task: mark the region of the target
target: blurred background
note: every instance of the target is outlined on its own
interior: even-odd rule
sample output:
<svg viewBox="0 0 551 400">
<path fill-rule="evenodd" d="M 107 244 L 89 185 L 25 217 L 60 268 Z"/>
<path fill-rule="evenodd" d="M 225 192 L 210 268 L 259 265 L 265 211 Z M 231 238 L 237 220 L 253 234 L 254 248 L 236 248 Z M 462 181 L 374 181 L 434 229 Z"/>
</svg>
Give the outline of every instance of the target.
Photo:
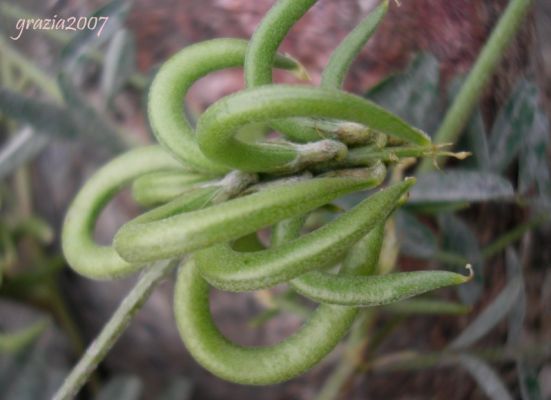
<svg viewBox="0 0 551 400">
<path fill-rule="evenodd" d="M 68 205 L 80 187 L 96 169 L 124 149 L 153 142 L 145 111 L 147 88 L 159 65 L 185 45 L 216 37 L 249 37 L 274 0 L 162 0 L 106 1 L 64 0 L 0 1 L 0 399 L 49 399 L 137 279 L 97 282 L 77 276 L 66 265 L 59 247 L 59 230 Z M 439 269 L 459 270 L 469 261 L 476 270 L 476 280 L 464 286 L 434 292 L 427 300 L 456 305 L 446 309 L 380 309 L 369 328 L 370 340 L 355 349 L 359 360 L 335 393 L 326 399 L 551 399 L 551 292 L 549 126 L 551 111 L 551 1 L 535 0 L 533 9 L 496 71 L 456 149 L 474 152 L 468 160 L 449 162 L 443 170 L 420 177 L 409 206 L 397 214 L 392 225 L 396 265 L 400 270 Z M 391 3 L 389 13 L 354 65 L 345 84 L 346 90 L 370 98 L 433 135 L 463 76 L 467 73 L 508 1 L 502 0 L 405 0 Z M 240 386 L 219 380 L 192 361 L 179 338 L 172 313 L 172 280 L 159 286 L 79 396 L 84 399 L 316 399 L 338 366 L 348 362 L 344 343 L 314 369 L 290 382 L 267 387 Z M 219 328 L 231 339 L 246 345 L 274 344 L 297 329 L 312 308 L 278 297 L 278 292 L 234 294 L 213 291 L 211 307 Z M 334 47 L 378 2 L 374 0 L 321 0 L 293 29 L 281 48 L 305 64 L 315 85 Z M 244 86 L 241 70 L 228 70 L 198 81 L 185 101 L 189 114 L 196 117 L 213 101 Z M 110 16 L 101 36 L 89 31 L 24 30 L 16 41 L 18 19 L 47 18 Z M 99 242 L 109 243 L 118 226 L 141 212 L 126 190 L 103 211 L 95 233 Z M 276 75 L 279 81 L 293 81 L 286 75 Z M 349 207 L 357 198 L 338 203 Z"/>
</svg>

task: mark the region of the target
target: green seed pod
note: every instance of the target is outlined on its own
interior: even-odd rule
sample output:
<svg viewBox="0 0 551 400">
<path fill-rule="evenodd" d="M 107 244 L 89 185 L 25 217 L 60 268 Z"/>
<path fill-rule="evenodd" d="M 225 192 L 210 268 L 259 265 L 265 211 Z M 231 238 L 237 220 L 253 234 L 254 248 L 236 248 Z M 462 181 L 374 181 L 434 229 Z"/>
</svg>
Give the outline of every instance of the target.
<svg viewBox="0 0 551 400">
<path fill-rule="evenodd" d="M 180 267 L 175 290 L 174 309 L 175 317 L 180 335 L 188 350 L 198 362 L 211 372 L 219 377 L 236 383 L 252 385 L 268 385 L 288 380 L 306 371 L 318 363 L 335 347 L 348 331 L 358 312 L 355 308 L 321 304 L 296 334 L 275 345 L 263 347 L 244 347 L 231 342 L 220 333 L 213 320 L 209 307 L 209 286 L 192 261 Z"/>
<path fill-rule="evenodd" d="M 159 143 L 171 152 L 180 160 L 193 165 L 197 170 L 220 174 L 227 172 L 228 168 L 205 157 L 198 148 L 195 141 L 193 129 L 182 111 L 182 100 L 193 83 L 212 72 L 226 68 L 239 67 L 243 65 L 247 45 L 247 41 L 236 39 L 215 39 L 195 44 L 185 48 L 166 61 L 157 74 L 150 87 L 148 105 L 148 114 L 153 131 Z M 269 65 L 290 70 L 296 70 L 301 67 L 293 60 L 275 54 Z"/>
<path fill-rule="evenodd" d="M 93 236 L 93 232 L 97 218 L 102 210 L 118 191 L 142 175 L 158 171 L 171 170 L 181 167 L 180 163 L 158 146 L 151 146 L 130 151 L 115 158 L 95 173 L 80 190 L 70 206 L 65 218 L 62 231 L 62 246 L 64 254 L 70 266 L 79 273 L 93 279 L 110 279 L 125 276 L 138 270 L 143 264 L 130 263 L 122 259 L 111 246 L 101 246 L 95 243 Z M 210 193 L 202 192 L 185 199 L 185 208 L 192 208 L 198 203 L 203 203 Z"/>
<path fill-rule="evenodd" d="M 391 303 L 447 286 L 463 284 L 471 280 L 471 275 L 467 276 L 445 271 L 418 271 L 416 272 L 405 272 L 374 276 L 339 276 L 337 280 L 329 274 L 314 272 L 302 276 L 298 279 L 293 280 L 292 285 L 294 289 L 303 295 L 318 302 L 352 306 L 373 306 Z"/>
<path fill-rule="evenodd" d="M 299 148 L 274 144 L 255 144 L 241 142 L 234 137 L 239 127 L 247 124 L 281 118 L 310 116 L 315 117 L 340 119 L 367 125 L 382 133 L 403 138 L 413 143 L 422 144 L 430 144 L 430 138 L 420 131 L 410 126 L 398 117 L 363 98 L 342 91 L 285 85 L 270 85 L 242 91 L 223 98 L 208 108 L 199 119 L 197 129 L 197 141 L 201 150 L 208 157 L 220 163 L 245 171 L 268 172 L 282 170 L 294 170 L 310 163 L 311 154 Z M 322 141 L 304 145 L 311 146 L 321 145 Z M 329 157 L 335 155 L 327 151 Z"/>
<path fill-rule="evenodd" d="M 235 199 L 200 210 L 189 212 L 182 212 L 178 199 L 148 212 L 124 225 L 115 235 L 114 245 L 118 253 L 128 262 L 141 263 L 179 256 L 219 243 L 231 241 L 287 218 L 308 212 L 346 194 L 372 186 L 372 178 L 339 177 L 337 178 L 319 178 L 278 185 L 259 192 Z"/>
<path fill-rule="evenodd" d="M 275 247 L 256 252 L 239 253 L 231 249 L 230 244 L 220 244 L 200 251 L 195 254 L 195 261 L 203 276 L 210 284 L 220 289 L 234 291 L 254 290 L 272 286 L 279 283 L 288 281 L 306 272 L 330 266 L 340 259 L 350 247 L 367 233 L 380 221 L 385 219 L 394 208 L 396 203 L 412 184 L 412 179 L 402 183 L 394 185 L 371 196 L 355 207 L 329 223 L 313 232 Z"/>
</svg>

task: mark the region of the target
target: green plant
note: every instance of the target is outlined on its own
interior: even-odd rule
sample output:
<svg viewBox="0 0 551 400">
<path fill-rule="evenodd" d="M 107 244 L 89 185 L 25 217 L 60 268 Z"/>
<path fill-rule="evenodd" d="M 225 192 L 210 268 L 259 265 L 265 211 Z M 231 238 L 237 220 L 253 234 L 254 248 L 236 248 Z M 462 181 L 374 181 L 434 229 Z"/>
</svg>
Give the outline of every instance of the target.
<svg viewBox="0 0 551 400">
<path fill-rule="evenodd" d="M 94 175 L 77 195 L 67 215 L 63 231 L 63 248 L 68 261 L 77 272 L 94 279 L 113 279 L 144 269 L 141 279 L 59 390 L 58 399 L 74 395 L 115 341 L 158 281 L 180 264 L 175 295 L 175 314 L 182 338 L 196 359 L 217 375 L 240 383 L 267 384 L 291 378 L 319 362 L 344 336 L 356 320 L 347 347 L 352 354 L 365 346 L 365 331 L 374 319 L 372 310 L 363 311 L 359 307 L 387 304 L 380 311 L 397 315 L 467 312 L 468 306 L 428 299 L 395 302 L 439 287 L 466 282 L 470 277 L 442 271 L 385 274 L 393 268 L 396 254 L 383 247 L 398 233 L 404 253 L 424 259 L 438 259 L 453 268 L 474 262 L 477 278 L 459 290 L 481 283 L 481 259 L 492 256 L 539 223 L 530 220 L 481 251 L 462 221 L 452 212 L 468 202 L 512 196 L 512 186 L 496 174 L 511 158 L 491 167 L 491 172 L 456 171 L 448 175 L 437 172 L 420 176 L 420 188 L 412 190 L 412 201 L 395 213 L 414 180 L 400 178 L 409 157 L 467 156 L 465 152 L 449 153 L 409 123 L 433 132 L 422 123 L 404 116 L 408 123 L 372 102 L 339 90 L 351 62 L 385 14 L 388 3 L 383 1 L 336 49 L 323 74 L 322 89 L 271 84 L 272 67 L 285 69 L 304 79 L 306 72 L 296 60 L 275 53 L 292 26 L 316 1 L 279 1 L 264 20 L 250 42 L 233 39 L 218 39 L 190 46 L 169 60 L 161 69 L 150 89 L 148 114 L 156 137 L 162 145 L 132 150 L 114 159 Z M 210 285 L 226 290 L 255 290 L 286 281 L 293 290 L 273 299 L 276 311 L 289 310 L 310 317 L 299 332 L 277 345 L 265 348 L 244 348 L 229 342 L 218 331 L 209 315 L 208 292 Z M 212 71 L 244 65 L 248 89 L 219 101 L 202 114 L 195 131 L 181 112 L 181 100 L 194 82 Z M 505 21 L 500 26 L 499 47 L 490 39 L 484 68 L 476 69 L 446 120 L 463 121 L 478 96 L 502 49 L 519 24 L 529 2 L 516 0 Z M 111 247 L 98 246 L 91 237 L 99 212 L 122 187 L 132 184 L 134 199 L 145 207 L 159 206 L 120 228 Z M 434 358 L 452 359 L 457 351 L 476 341 L 509 311 L 520 292 L 518 280 L 513 280 L 482 320 L 450 345 L 450 349 Z M 359 358 L 347 356 L 328 381 L 319 398 L 331 398 L 347 377 L 363 367 Z M 342 215 L 312 232 L 305 216 L 324 219 L 318 208 L 345 195 Z M 445 249 L 439 249 L 436 240 L 416 216 L 422 212 L 438 213 L 438 222 L 446 238 Z M 391 78 L 366 95 L 383 104 L 399 80 Z M 83 36 L 72 42 L 65 51 L 66 63 L 74 69 L 76 57 L 85 54 L 77 44 L 89 45 Z M 392 186 L 363 200 L 366 193 L 350 194 L 382 185 L 388 167 L 393 166 Z M 313 312 L 303 309 L 294 299 L 295 291 L 322 304 Z M 270 247 L 258 242 L 256 231 L 274 224 Z M 488 370 L 482 362 L 460 354 L 460 363 L 473 370 Z M 449 182 L 458 182 L 460 190 L 450 197 L 438 197 Z M 61 92 L 66 99 L 74 98 L 70 82 L 62 75 Z M 23 114 L 46 106 L 37 103 L 18 114 L 8 104 L 8 115 L 24 118 Z M 545 178 L 523 171 L 524 188 Z M 463 197 L 463 187 L 482 186 L 485 181 L 494 185 Z M 400 357 L 395 364 L 425 362 L 422 354 L 417 358 Z M 283 134 L 282 138 L 265 140 L 270 126 Z M 58 87 L 39 79 L 45 89 L 58 96 Z M 369 368 L 385 368 L 385 359 L 374 359 Z M 476 147 L 470 149 L 479 161 L 489 158 Z M 65 130 L 87 130 L 76 122 Z M 340 272 L 321 272 L 340 263 Z M 33 102 L 16 96 L 27 108 Z M 243 125 L 252 123 L 255 127 L 244 133 Z M 461 127 L 456 122 L 453 130 L 456 139 Z M 62 108 L 55 108 L 49 115 L 61 115 Z M 476 299 L 472 290 L 461 298 Z M 525 148 L 522 157 L 535 159 Z M 46 119 L 34 119 L 39 127 Z M 426 68 L 426 58 L 419 61 Z"/>
<path fill-rule="evenodd" d="M 340 260 L 352 246 L 388 216 L 415 180 L 408 179 L 369 197 L 351 210 L 316 231 L 280 244 L 275 239 L 271 248 L 250 253 L 241 253 L 231 249 L 228 243 L 289 218 L 297 218 L 345 194 L 378 186 L 383 182 L 386 169 L 380 160 L 354 161 L 361 168 L 347 169 L 347 146 L 336 137 L 303 144 L 282 141 L 254 143 L 235 138 L 243 125 L 285 120 L 284 125 L 310 124 L 318 139 L 332 136 L 319 128 L 326 126 L 336 127 L 336 132 L 351 126 L 354 143 L 363 142 L 373 151 L 373 136 L 390 135 L 415 155 L 438 154 L 427 135 L 367 100 L 337 90 L 352 60 L 384 14 L 386 1 L 360 26 L 365 32 L 354 31 L 337 50 L 324 76 L 325 88 L 312 88 L 270 84 L 257 77 L 271 75 L 272 65 L 298 71 L 302 69 L 294 60 L 276 55 L 276 49 L 290 27 L 314 2 L 282 1 L 268 15 L 248 47 L 246 42 L 230 39 L 213 40 L 184 49 L 161 68 L 150 88 L 149 113 L 156 137 L 180 162 L 157 147 L 135 150 L 118 157 L 103 168 L 83 187 L 68 211 L 63 230 L 63 250 L 70 264 L 77 272 L 93 278 L 111 278 L 125 275 L 156 261 L 194 253 L 191 260 L 181 266 L 175 298 L 175 312 L 184 342 L 199 361 L 217 375 L 241 383 L 266 384 L 289 379 L 314 365 L 335 346 L 351 325 L 360 305 L 373 305 L 393 302 L 440 287 L 465 282 L 471 278 L 449 272 L 420 272 L 391 274 L 387 276 L 355 278 L 325 273 L 302 273 L 332 266 Z M 296 335 L 274 347 L 246 349 L 227 342 L 208 318 L 208 283 L 227 290 L 255 290 L 293 279 L 291 284 L 309 296 L 325 303 Z M 99 212 L 121 187 L 136 179 L 149 174 L 176 171 L 219 175 L 233 168 L 238 170 L 193 186 L 183 194 L 124 225 L 115 236 L 113 248 L 94 245 L 91 234 Z M 219 100 L 200 116 L 195 133 L 179 109 L 181 100 L 195 80 L 215 70 L 244 64 L 249 86 L 256 86 Z M 359 264 L 376 261 L 383 231 L 379 228 L 367 244 L 374 249 Z M 291 181 L 280 176 L 303 173 L 305 169 L 322 171 L 322 175 Z M 251 193 L 235 198 L 260 178 L 261 182 Z M 280 27 L 279 35 L 262 35 L 273 25 Z M 379 140 L 374 145 L 392 151 Z M 346 308 L 331 304 L 348 304 Z"/>
</svg>

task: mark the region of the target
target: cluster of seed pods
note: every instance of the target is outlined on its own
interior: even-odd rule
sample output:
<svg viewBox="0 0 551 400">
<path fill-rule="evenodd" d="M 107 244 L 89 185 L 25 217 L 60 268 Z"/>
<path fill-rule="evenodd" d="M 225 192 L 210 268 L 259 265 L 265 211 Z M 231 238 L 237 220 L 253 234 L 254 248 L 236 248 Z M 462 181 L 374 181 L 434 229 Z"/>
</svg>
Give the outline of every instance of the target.
<svg viewBox="0 0 551 400">
<path fill-rule="evenodd" d="M 287 380 L 311 368 L 327 355 L 347 332 L 361 307 L 392 303 L 444 286 L 464 283 L 469 277 L 446 271 L 425 271 L 377 275 L 377 264 L 387 218 L 400 203 L 415 179 L 405 179 L 373 194 L 317 230 L 301 234 L 306 215 L 344 195 L 376 187 L 384 183 L 388 159 L 377 154 L 423 155 L 433 147 L 428 136 L 389 112 L 363 98 L 340 90 L 347 70 L 384 15 L 388 6 L 385 0 L 338 45 L 324 72 L 321 87 L 272 84 L 272 67 L 300 73 L 302 67 L 294 59 L 276 53 L 280 43 L 297 20 L 314 4 L 316 0 L 280 0 L 268 13 L 249 42 L 237 39 L 217 39 L 195 44 L 180 51 L 162 66 L 150 87 L 148 115 L 159 145 L 131 150 L 108 163 L 85 184 L 72 203 L 63 225 L 62 244 L 67 261 L 76 272 L 93 279 L 113 279 L 131 274 L 156 261 L 166 259 L 182 260 L 178 270 L 174 304 L 175 317 L 183 342 L 199 363 L 219 377 L 243 384 L 270 384 Z M 231 342 L 220 333 L 210 315 L 208 294 L 210 286 L 229 291 L 250 291 L 287 283 L 292 289 L 321 304 L 297 333 L 276 345 L 264 347 L 244 347 Z M 182 101 L 195 81 L 219 69 L 244 66 L 247 89 L 218 100 L 201 115 L 194 129 L 182 111 Z M 115 193 L 131 184 L 135 201 L 151 209 L 120 228 L 111 246 L 100 246 L 93 240 L 93 230 L 99 214 Z M 236 242 L 273 225 L 271 244 L 245 252 L 237 250 Z M 261 132 L 252 140 L 243 136 L 239 129 L 250 124 L 270 126 L 282 136 L 272 141 Z M 339 273 L 326 272 L 338 265 Z"/>
</svg>

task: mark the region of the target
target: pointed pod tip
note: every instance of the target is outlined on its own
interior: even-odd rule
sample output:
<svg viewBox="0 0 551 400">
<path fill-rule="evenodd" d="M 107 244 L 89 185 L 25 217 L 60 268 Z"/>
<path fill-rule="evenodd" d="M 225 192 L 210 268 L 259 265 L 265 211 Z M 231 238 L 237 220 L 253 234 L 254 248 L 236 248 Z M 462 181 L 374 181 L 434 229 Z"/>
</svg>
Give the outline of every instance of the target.
<svg viewBox="0 0 551 400">
<path fill-rule="evenodd" d="M 469 282 L 473 279 L 475 274 L 472 265 L 469 263 L 468 265 L 467 263 L 465 267 L 468 271 L 468 275 L 464 278 L 466 278 L 465 283 L 468 282 Z"/>
</svg>

